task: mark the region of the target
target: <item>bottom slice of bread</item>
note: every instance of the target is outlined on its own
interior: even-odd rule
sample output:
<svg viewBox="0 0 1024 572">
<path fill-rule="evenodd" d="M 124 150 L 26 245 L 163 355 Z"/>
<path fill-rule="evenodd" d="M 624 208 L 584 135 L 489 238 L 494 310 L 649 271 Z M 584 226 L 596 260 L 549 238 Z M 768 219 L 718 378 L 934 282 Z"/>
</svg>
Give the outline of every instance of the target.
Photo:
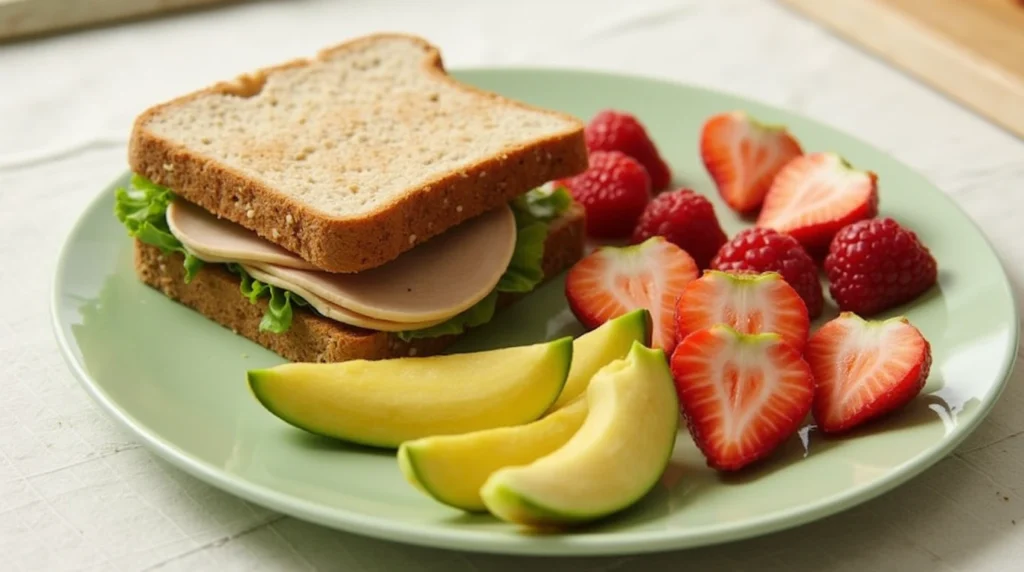
<svg viewBox="0 0 1024 572">
<path fill-rule="evenodd" d="M 259 331 L 259 324 L 268 304 L 265 297 L 252 304 L 239 291 L 239 277 L 220 265 L 205 264 L 189 284 L 184 283 L 183 257 L 179 254 L 164 255 L 158 248 L 135 241 L 135 271 L 143 282 L 222 325 L 291 361 L 300 362 L 336 362 L 357 359 L 381 359 L 414 355 L 425 356 L 439 353 L 456 341 L 457 336 L 416 339 L 406 342 L 395 334 L 359 328 L 325 318 L 304 308 L 295 308 L 291 329 L 282 334 Z M 546 241 L 543 263 L 545 281 L 563 271 L 581 258 L 584 250 L 583 212 L 579 205 L 575 205 L 552 224 Z M 504 294 L 499 297 L 499 307 L 507 306 L 518 297 Z"/>
</svg>

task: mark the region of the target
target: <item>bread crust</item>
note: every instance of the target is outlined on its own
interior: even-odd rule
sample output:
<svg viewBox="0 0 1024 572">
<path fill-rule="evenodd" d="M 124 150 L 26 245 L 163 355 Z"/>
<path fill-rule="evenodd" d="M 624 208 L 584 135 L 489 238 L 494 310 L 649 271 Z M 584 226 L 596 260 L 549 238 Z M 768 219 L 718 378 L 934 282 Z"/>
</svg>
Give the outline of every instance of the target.
<svg viewBox="0 0 1024 572">
<path fill-rule="evenodd" d="M 220 216 L 249 229 L 326 271 L 350 273 L 377 267 L 447 229 L 502 204 L 527 191 L 552 180 L 577 174 L 588 168 L 582 121 L 566 114 L 537 108 L 460 83 L 446 73 L 438 49 L 421 38 L 402 34 L 383 33 L 358 38 L 320 51 L 314 59 L 293 61 L 259 70 L 230 82 L 223 82 L 150 108 L 135 120 L 128 148 L 128 162 L 133 171 Z M 146 125 L 152 118 L 181 103 L 212 94 L 251 95 L 259 90 L 269 75 L 281 70 L 305 66 L 325 59 L 336 52 L 357 47 L 363 43 L 397 38 L 413 42 L 423 47 L 423 71 L 455 87 L 501 103 L 561 117 L 574 125 L 569 130 L 524 144 L 478 162 L 460 171 L 446 173 L 405 193 L 371 213 L 352 218 L 325 216 L 252 177 L 152 132 Z M 487 192 L 481 192 L 485 180 Z"/>
<path fill-rule="evenodd" d="M 189 284 L 185 284 L 182 254 L 164 255 L 159 249 L 136 240 L 134 244 L 135 271 L 141 281 L 180 303 L 204 315 L 215 322 L 293 362 L 337 362 L 358 359 L 374 360 L 413 355 L 433 355 L 441 352 L 457 340 L 457 336 L 419 339 L 406 342 L 393 333 L 368 330 L 347 325 L 325 318 L 304 308 L 295 308 L 291 328 L 283 334 L 260 332 L 258 327 L 267 306 L 265 297 L 253 304 L 239 292 L 239 278 L 220 265 L 204 265 Z M 543 266 L 546 281 L 563 271 L 581 258 L 584 250 L 584 221 L 582 207 L 575 205 L 570 210 L 552 224 L 545 242 Z M 506 306 L 516 300 L 516 296 L 501 294 L 498 306 Z"/>
</svg>

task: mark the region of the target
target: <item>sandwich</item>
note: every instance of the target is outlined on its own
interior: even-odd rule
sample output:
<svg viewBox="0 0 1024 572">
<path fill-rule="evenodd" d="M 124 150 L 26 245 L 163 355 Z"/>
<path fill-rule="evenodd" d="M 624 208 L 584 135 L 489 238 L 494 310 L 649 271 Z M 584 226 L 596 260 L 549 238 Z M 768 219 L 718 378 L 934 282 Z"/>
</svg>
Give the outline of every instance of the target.
<svg viewBox="0 0 1024 572">
<path fill-rule="evenodd" d="M 439 354 L 461 335 L 490 321 L 496 312 L 580 260 L 584 249 L 583 209 L 553 182 L 583 172 L 588 164 L 582 122 L 572 116 L 522 103 L 461 83 L 446 73 L 438 49 L 418 37 L 377 33 L 320 51 L 315 57 L 261 69 L 149 108 L 135 119 L 128 148 L 131 182 L 116 192 L 114 212 L 134 242 L 134 269 L 142 283 L 291 361 L 328 362 Z"/>
</svg>

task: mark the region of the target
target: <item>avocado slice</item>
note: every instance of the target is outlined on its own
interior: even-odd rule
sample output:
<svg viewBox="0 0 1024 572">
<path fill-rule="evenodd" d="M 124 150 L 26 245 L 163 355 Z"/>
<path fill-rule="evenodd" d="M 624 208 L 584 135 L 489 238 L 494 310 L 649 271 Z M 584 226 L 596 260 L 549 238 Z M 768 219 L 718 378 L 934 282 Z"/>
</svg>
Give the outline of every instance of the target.
<svg viewBox="0 0 1024 572">
<path fill-rule="evenodd" d="M 562 390 L 570 368 L 573 351 L 572 337 L 567 337 L 551 342 L 479 352 L 425 357 L 413 357 L 374 361 L 360 360 L 326 364 L 310 363 L 289 363 L 267 369 L 248 371 L 248 382 L 254 396 L 267 410 L 289 424 L 315 434 L 370 446 L 395 448 L 405 441 L 435 435 L 449 435 L 524 424 L 536 420 L 553 404 Z"/>
<path fill-rule="evenodd" d="M 481 486 L 494 471 L 507 466 L 525 465 L 556 450 L 567 442 L 582 424 L 587 412 L 586 397 L 582 395 L 595 372 L 608 363 L 626 356 L 635 341 L 650 343 L 650 313 L 643 308 L 611 320 L 574 340 L 572 363 L 566 384 L 551 411 L 541 419 L 526 425 L 507 427 L 457 435 L 434 436 L 403 443 L 398 450 L 398 463 L 407 480 L 417 488 L 440 502 L 469 512 L 481 512 L 487 510 L 479 493 Z"/>
<path fill-rule="evenodd" d="M 629 507 L 646 495 L 655 485 L 667 466 L 676 440 L 679 420 L 679 403 L 664 353 L 635 342 L 626 358 L 607 365 L 593 377 L 586 393 L 589 412 L 582 426 L 564 446 L 528 465 L 502 468 L 491 475 L 482 487 L 480 494 L 488 510 L 497 517 L 510 522 L 539 527 L 561 527 L 600 519 Z"/>
<path fill-rule="evenodd" d="M 529 424 L 512 427 L 506 427 L 458 435 L 428 437 L 403 443 L 397 452 L 399 465 L 407 480 L 417 488 L 442 503 L 470 512 L 485 512 L 486 508 L 479 494 L 481 486 L 494 471 L 507 466 L 525 465 L 556 450 L 567 442 L 580 427 L 587 415 L 587 405 L 585 397 L 581 396 L 571 404 Z"/>
<path fill-rule="evenodd" d="M 573 359 L 568 378 L 562 392 L 550 410 L 554 411 L 569 404 L 586 391 L 592 377 L 600 369 L 612 361 L 626 356 L 636 340 L 647 346 L 651 346 L 652 320 L 649 311 L 645 309 L 638 309 L 608 321 L 597 328 L 577 338 L 574 342 Z"/>
</svg>

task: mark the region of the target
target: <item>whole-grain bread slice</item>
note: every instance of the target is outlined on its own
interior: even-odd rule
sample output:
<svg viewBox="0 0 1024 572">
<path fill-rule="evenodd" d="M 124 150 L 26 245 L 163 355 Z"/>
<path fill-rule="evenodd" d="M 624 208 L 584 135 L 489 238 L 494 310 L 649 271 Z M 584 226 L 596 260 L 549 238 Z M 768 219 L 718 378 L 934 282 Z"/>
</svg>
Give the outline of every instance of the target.
<svg viewBox="0 0 1024 572">
<path fill-rule="evenodd" d="M 165 255 L 156 247 L 135 241 L 135 270 L 143 282 L 182 304 L 291 361 L 302 362 L 336 362 L 354 359 L 382 359 L 412 355 L 431 355 L 441 352 L 456 340 L 456 336 L 417 339 L 407 342 L 394 334 L 352 327 L 320 316 L 303 308 L 295 308 L 291 328 L 283 334 L 260 332 L 258 326 L 267 307 L 266 298 L 252 304 L 239 292 L 239 278 L 221 265 L 204 265 L 189 284 L 184 283 L 183 260 L 180 254 Z M 546 280 L 560 273 L 582 257 L 584 250 L 584 221 L 582 207 L 575 205 L 552 223 L 546 240 L 542 266 Z M 505 306 L 517 298 L 502 294 L 499 298 L 499 306 Z"/>
<path fill-rule="evenodd" d="M 446 73 L 438 49 L 418 37 L 396 34 L 379 34 L 356 39 L 322 51 L 314 58 L 263 69 L 150 108 L 137 117 L 129 144 L 129 162 L 132 170 L 220 216 L 245 227 L 329 272 L 355 272 L 384 264 L 418 244 L 548 181 L 582 172 L 588 163 L 581 121 L 568 115 L 531 106 L 460 83 Z"/>
</svg>

